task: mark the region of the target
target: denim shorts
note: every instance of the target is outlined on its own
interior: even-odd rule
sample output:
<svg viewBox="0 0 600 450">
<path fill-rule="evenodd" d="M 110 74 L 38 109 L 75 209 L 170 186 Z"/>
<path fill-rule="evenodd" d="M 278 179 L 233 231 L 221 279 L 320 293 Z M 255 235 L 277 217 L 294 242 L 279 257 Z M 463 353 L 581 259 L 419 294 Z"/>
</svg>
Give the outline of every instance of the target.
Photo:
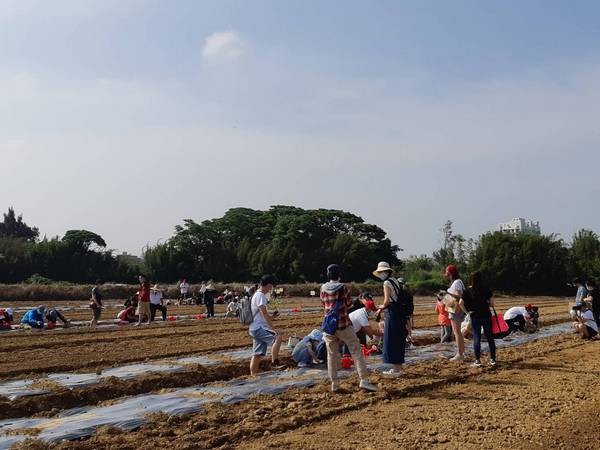
<svg viewBox="0 0 600 450">
<path fill-rule="evenodd" d="M 448 313 L 450 320 L 460 323 L 465 319 L 466 315 L 463 310 L 459 309 L 456 309 L 458 310 L 454 313 Z"/>
<path fill-rule="evenodd" d="M 255 330 L 250 330 L 250 335 L 253 339 L 253 350 L 252 352 L 253 356 L 265 356 L 267 351 L 268 346 L 272 345 L 276 337 L 276 333 L 261 327 Z"/>
</svg>

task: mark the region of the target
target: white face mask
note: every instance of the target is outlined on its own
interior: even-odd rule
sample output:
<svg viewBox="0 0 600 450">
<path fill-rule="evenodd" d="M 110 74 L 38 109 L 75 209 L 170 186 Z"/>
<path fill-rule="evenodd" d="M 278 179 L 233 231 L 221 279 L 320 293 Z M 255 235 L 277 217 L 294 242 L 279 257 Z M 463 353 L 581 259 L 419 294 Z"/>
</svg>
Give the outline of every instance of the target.
<svg viewBox="0 0 600 450">
<path fill-rule="evenodd" d="M 383 281 L 387 280 L 389 278 L 389 274 L 388 274 L 384 272 L 385 273 L 380 273 L 378 276 L 379 279 Z"/>
</svg>

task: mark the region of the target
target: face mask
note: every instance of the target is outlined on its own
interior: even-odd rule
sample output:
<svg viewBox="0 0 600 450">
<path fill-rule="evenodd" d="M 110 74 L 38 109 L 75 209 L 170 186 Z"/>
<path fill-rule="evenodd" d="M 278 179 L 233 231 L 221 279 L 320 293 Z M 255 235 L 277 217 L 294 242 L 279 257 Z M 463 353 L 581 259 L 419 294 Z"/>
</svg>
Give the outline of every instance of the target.
<svg viewBox="0 0 600 450">
<path fill-rule="evenodd" d="M 378 278 L 383 281 L 387 280 L 389 277 L 390 276 L 386 273 L 382 273 L 378 275 Z"/>
</svg>

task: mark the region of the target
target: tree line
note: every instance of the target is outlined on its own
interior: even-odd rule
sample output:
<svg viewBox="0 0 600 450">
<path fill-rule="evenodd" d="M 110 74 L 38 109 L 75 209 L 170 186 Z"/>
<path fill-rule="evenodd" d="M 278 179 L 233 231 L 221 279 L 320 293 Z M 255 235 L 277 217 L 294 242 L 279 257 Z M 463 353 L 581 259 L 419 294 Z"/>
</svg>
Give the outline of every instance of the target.
<svg viewBox="0 0 600 450">
<path fill-rule="evenodd" d="M 480 269 L 491 286 L 497 291 L 519 294 L 566 294 L 571 277 L 583 275 L 600 279 L 600 238 L 594 231 L 582 229 L 575 234 L 570 245 L 555 235 L 512 235 L 499 232 L 487 233 L 474 240 L 455 233 L 449 220 L 441 230 L 441 247 L 431 254 L 398 258 L 399 247 L 393 244 L 384 230 L 349 212 L 329 209 L 306 210 L 298 207 L 278 205 L 264 211 L 242 208 L 230 209 L 221 217 L 199 223 L 186 219 L 166 241 L 146 248 L 143 253 L 143 266 L 135 266 L 117 258 L 100 235 L 88 230 L 68 230 L 63 237 L 39 238 L 39 230 L 28 225 L 10 207 L 0 225 L 0 283 L 66 281 L 76 283 L 86 283 L 99 279 L 117 282 L 134 282 L 136 274 L 141 271 L 157 282 L 170 283 L 185 277 L 192 282 L 207 280 L 226 282 L 256 280 L 262 273 L 273 273 L 281 283 L 319 282 L 323 280 L 323 268 L 333 261 L 343 265 L 345 281 L 365 281 L 378 261 L 389 261 L 413 288 L 432 291 L 445 286 L 441 271 L 448 263 L 456 264 L 464 274 Z"/>
</svg>

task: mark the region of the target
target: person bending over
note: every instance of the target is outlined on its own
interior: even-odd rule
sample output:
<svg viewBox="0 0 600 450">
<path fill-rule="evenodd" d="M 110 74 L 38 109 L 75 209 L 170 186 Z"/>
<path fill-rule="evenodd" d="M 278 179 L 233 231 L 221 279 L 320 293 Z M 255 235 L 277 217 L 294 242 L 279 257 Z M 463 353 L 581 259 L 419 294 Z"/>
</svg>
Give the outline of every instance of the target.
<svg viewBox="0 0 600 450">
<path fill-rule="evenodd" d="M 509 308 L 504 314 L 504 319 L 508 326 L 510 332 L 522 331 L 523 332 L 527 331 L 528 327 L 534 326 L 533 321 L 532 323 L 531 313 L 533 309 L 533 305 L 527 305 L 525 306 L 518 306 Z"/>
<path fill-rule="evenodd" d="M 58 320 L 62 322 L 64 328 L 70 327 L 70 321 L 65 318 L 59 311 L 54 308 L 50 308 L 45 314 L 45 317 L 48 323 L 48 327 L 55 327 Z"/>
<path fill-rule="evenodd" d="M 317 355 L 317 349 L 323 338 L 323 334 L 319 329 L 314 329 L 310 334 L 304 337 L 301 341 L 297 343 L 292 352 L 292 357 L 299 367 L 304 367 L 312 365 L 317 365 L 321 363 Z"/>
<path fill-rule="evenodd" d="M 31 309 L 25 314 L 21 320 L 21 324 L 30 326 L 31 328 L 38 329 L 44 329 L 44 320 L 45 306 L 41 305 L 36 308 Z"/>
<path fill-rule="evenodd" d="M 14 320 L 14 313 L 12 308 L 1 309 L 0 307 L 0 330 L 10 330 L 11 328 L 12 323 Z"/>
</svg>

